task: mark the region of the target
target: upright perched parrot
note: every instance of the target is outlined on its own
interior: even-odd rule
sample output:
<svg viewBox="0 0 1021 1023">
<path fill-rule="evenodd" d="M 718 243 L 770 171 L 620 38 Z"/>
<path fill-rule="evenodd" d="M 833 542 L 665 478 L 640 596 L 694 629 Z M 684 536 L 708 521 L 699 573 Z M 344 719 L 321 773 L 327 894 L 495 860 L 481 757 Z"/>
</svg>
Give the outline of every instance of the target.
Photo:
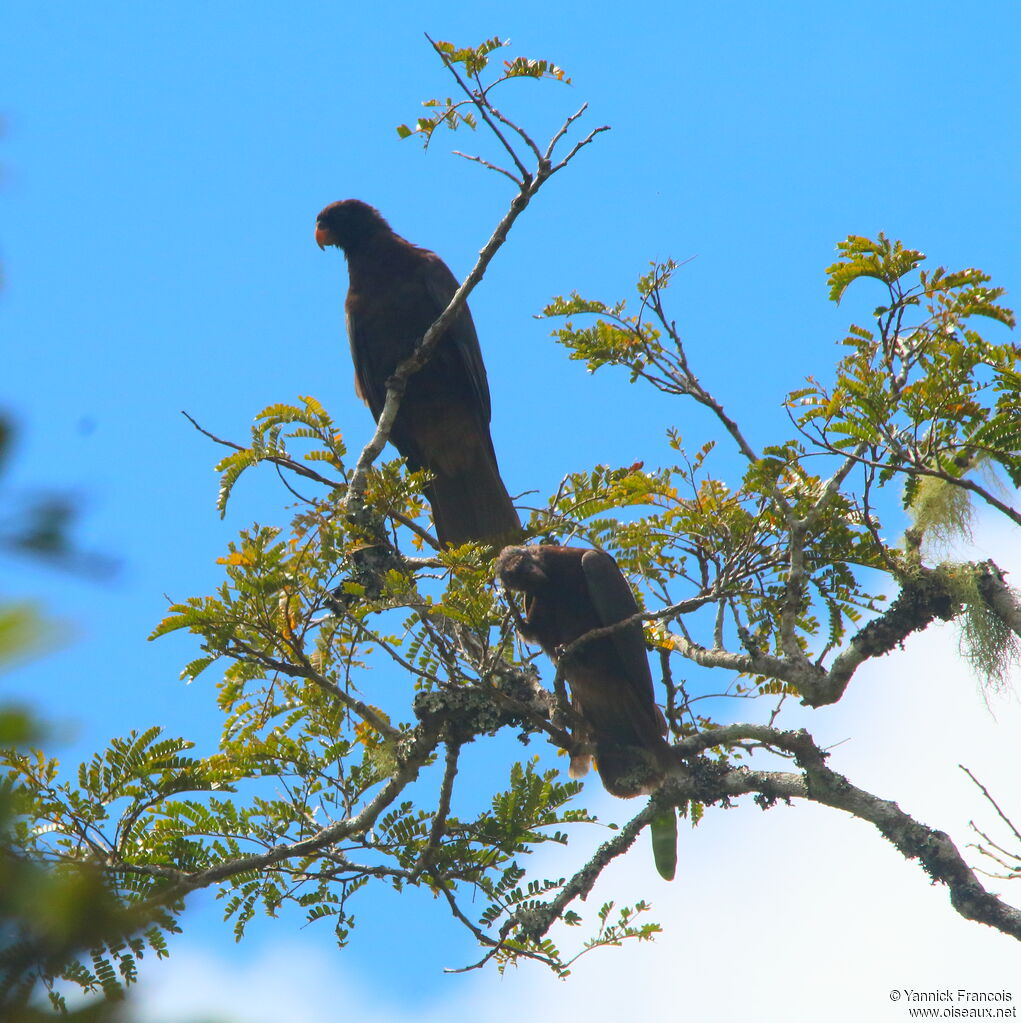
<svg viewBox="0 0 1021 1023">
<path fill-rule="evenodd" d="M 656 702 L 640 623 L 636 622 L 585 643 L 568 656 L 562 671 L 570 686 L 575 708 L 590 730 L 588 738 L 595 747 L 596 766 L 605 789 L 617 797 L 628 798 L 655 791 L 678 760 L 665 738 L 666 723 Z M 506 588 L 524 593 L 524 616 L 518 627 L 524 639 L 538 642 L 556 664 L 566 648 L 584 634 L 625 620 L 641 612 L 629 584 L 610 554 L 590 548 L 539 545 L 504 547 L 495 564 L 496 574 Z M 676 814 L 673 810 L 653 820 L 651 830 L 657 867 L 664 878 L 672 880 L 676 866 Z M 574 778 L 588 771 L 587 757 L 572 756 L 571 774 Z"/>
<path fill-rule="evenodd" d="M 426 364 L 410 378 L 389 438 L 413 471 L 428 470 L 434 477 L 426 488 L 439 541 L 455 546 L 470 540 L 500 544 L 520 537 L 520 522 L 499 472 L 489 428 L 491 409 L 487 377 L 472 316 L 466 305 L 446 330 Z M 408 357 L 453 296 L 459 283 L 437 254 L 416 246 L 396 234 L 377 210 L 360 200 L 348 199 L 325 206 L 316 219 L 315 238 L 320 247 L 341 247 L 348 263 L 349 285 L 345 306 L 347 329 L 355 372 L 355 388 L 378 422 L 385 402 L 387 381 L 401 362 Z"/>
</svg>

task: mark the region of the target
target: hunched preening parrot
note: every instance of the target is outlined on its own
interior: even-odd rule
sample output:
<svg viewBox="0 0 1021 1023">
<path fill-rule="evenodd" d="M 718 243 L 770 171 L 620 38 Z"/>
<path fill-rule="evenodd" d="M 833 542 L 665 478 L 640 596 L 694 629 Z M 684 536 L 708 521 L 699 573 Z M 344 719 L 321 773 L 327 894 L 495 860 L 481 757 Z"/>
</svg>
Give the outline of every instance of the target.
<svg viewBox="0 0 1021 1023">
<path fill-rule="evenodd" d="M 657 704 L 640 622 L 636 622 L 584 643 L 569 655 L 562 672 L 570 686 L 575 708 L 590 730 L 598 772 L 605 789 L 617 797 L 628 798 L 653 792 L 679 761 L 665 738 L 666 722 Z M 518 626 L 523 638 L 538 643 L 556 664 L 566 647 L 587 633 L 625 620 L 641 612 L 634 595 L 613 557 L 596 549 L 547 545 L 504 547 L 495 564 L 495 572 L 505 588 L 524 593 L 524 615 Z M 657 870 L 670 881 L 676 868 L 676 813 L 672 810 L 654 819 L 651 828 Z M 587 771 L 587 758 L 572 756 L 571 773 L 574 778 Z"/>
<path fill-rule="evenodd" d="M 434 476 L 424 490 L 431 506 L 438 540 L 444 545 L 458 545 L 471 540 L 500 545 L 521 536 L 519 519 L 500 475 L 490 433 L 491 404 L 487 378 L 478 338 L 469 309 L 465 305 L 440 339 L 427 363 L 409 378 L 390 437 L 412 471 L 427 470 Z M 387 381 L 400 363 L 408 357 L 457 291 L 458 281 L 437 254 L 416 246 L 394 233 L 376 208 L 352 198 L 327 205 L 316 218 L 315 238 L 321 249 L 332 245 L 344 250 L 349 270 L 349 286 L 345 306 L 347 329 L 355 372 L 355 388 L 378 422 L 385 402 Z"/>
</svg>

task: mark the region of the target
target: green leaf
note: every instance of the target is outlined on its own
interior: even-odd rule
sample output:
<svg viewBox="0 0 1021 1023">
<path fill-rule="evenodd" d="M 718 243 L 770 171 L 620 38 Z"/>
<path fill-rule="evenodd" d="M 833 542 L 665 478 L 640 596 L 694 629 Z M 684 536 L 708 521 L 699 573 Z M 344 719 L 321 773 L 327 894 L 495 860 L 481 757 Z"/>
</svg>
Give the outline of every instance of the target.
<svg viewBox="0 0 1021 1023">
<path fill-rule="evenodd" d="M 650 832 L 654 859 L 658 873 L 664 880 L 671 881 L 675 878 L 677 862 L 677 844 L 678 838 L 677 815 L 675 808 L 669 810 L 653 818 L 650 822 Z"/>
<path fill-rule="evenodd" d="M 881 232 L 876 241 L 860 236 L 851 235 L 837 246 L 840 256 L 837 262 L 828 267 L 826 272 L 830 281 L 829 298 L 839 303 L 847 287 L 854 281 L 862 277 L 871 277 L 890 285 L 918 266 L 925 258 L 924 254 L 916 250 L 905 249 L 899 241 L 891 242 Z"/>
<path fill-rule="evenodd" d="M 0 604 L 0 668 L 11 662 L 34 652 L 39 652 L 52 644 L 59 635 L 53 624 L 46 619 L 35 604 L 26 601 L 16 603 Z"/>
</svg>

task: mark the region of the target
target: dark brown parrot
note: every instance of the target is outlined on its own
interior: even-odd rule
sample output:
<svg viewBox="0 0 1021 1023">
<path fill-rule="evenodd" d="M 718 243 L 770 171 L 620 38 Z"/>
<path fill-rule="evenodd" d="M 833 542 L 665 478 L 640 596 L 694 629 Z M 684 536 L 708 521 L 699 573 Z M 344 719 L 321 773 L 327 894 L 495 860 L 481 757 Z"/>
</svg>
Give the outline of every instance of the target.
<svg viewBox="0 0 1021 1023">
<path fill-rule="evenodd" d="M 597 769 L 605 789 L 615 796 L 626 798 L 653 792 L 678 761 L 666 739 L 666 723 L 656 701 L 640 623 L 636 622 L 582 644 L 569 656 L 562 671 L 570 686 L 575 708 L 590 729 Z M 524 593 L 524 617 L 518 625 L 524 639 L 539 643 L 556 664 L 564 649 L 584 634 L 625 620 L 641 612 L 633 593 L 614 559 L 608 553 L 588 548 L 540 545 L 504 547 L 494 566 L 504 587 Z M 676 863 L 676 814 L 671 810 L 651 823 L 656 866 L 665 878 L 672 879 Z M 575 777 L 587 771 L 587 759 L 572 756 L 571 774 Z"/>
<path fill-rule="evenodd" d="M 640 623 L 635 623 L 581 645 L 570 657 L 563 670 L 579 713 L 591 730 L 598 772 L 607 791 L 625 799 L 655 790 L 674 757 L 665 737 L 666 723 L 657 705 Z M 611 555 L 588 548 L 543 545 L 505 547 L 494 566 L 504 587 L 524 593 L 524 616 L 519 628 L 524 638 L 538 643 L 555 662 L 559 659 L 564 648 L 586 633 L 617 623 L 641 612 L 630 586 Z"/>
<path fill-rule="evenodd" d="M 520 522 L 500 475 L 489 429 L 491 409 L 487 377 L 472 316 L 465 305 L 439 341 L 427 363 L 410 378 L 389 438 L 413 471 L 428 470 L 434 477 L 424 490 L 432 508 L 437 537 L 443 544 L 458 545 L 470 540 L 501 543 L 520 536 Z M 455 276 L 435 253 L 416 246 L 394 233 L 379 211 L 359 200 L 350 199 L 330 204 L 317 216 L 315 238 L 320 247 L 335 246 L 343 249 L 349 269 L 349 287 L 345 305 L 347 328 L 355 371 L 355 388 L 378 422 L 386 397 L 386 382 L 400 363 L 409 356 L 459 287 Z"/>
</svg>

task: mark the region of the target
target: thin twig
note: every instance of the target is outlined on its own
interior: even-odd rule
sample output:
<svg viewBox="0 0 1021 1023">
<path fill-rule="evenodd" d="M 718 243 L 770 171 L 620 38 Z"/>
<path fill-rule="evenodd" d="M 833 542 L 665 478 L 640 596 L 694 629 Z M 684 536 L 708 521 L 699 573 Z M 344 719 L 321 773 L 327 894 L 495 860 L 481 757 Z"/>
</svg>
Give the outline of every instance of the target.
<svg viewBox="0 0 1021 1023">
<path fill-rule="evenodd" d="M 343 489 L 347 484 L 343 481 L 339 481 L 326 477 L 302 464 L 284 456 L 276 455 L 261 455 L 260 459 L 290 470 L 309 479 L 323 484 L 335 490 Z M 215 435 L 203 427 L 190 415 L 182 409 L 181 414 L 186 417 L 198 431 L 208 437 L 216 443 L 240 451 L 250 450 L 235 442 L 223 439 Z"/>
<path fill-rule="evenodd" d="M 1021 842 L 1021 834 L 1010 819 L 1006 815 L 984 785 L 977 779 L 969 769 L 959 764 L 959 768 L 966 773 L 975 785 L 979 788 L 986 799 L 994 808 L 1001 819 L 1010 829 L 1019 842 Z"/>
</svg>

